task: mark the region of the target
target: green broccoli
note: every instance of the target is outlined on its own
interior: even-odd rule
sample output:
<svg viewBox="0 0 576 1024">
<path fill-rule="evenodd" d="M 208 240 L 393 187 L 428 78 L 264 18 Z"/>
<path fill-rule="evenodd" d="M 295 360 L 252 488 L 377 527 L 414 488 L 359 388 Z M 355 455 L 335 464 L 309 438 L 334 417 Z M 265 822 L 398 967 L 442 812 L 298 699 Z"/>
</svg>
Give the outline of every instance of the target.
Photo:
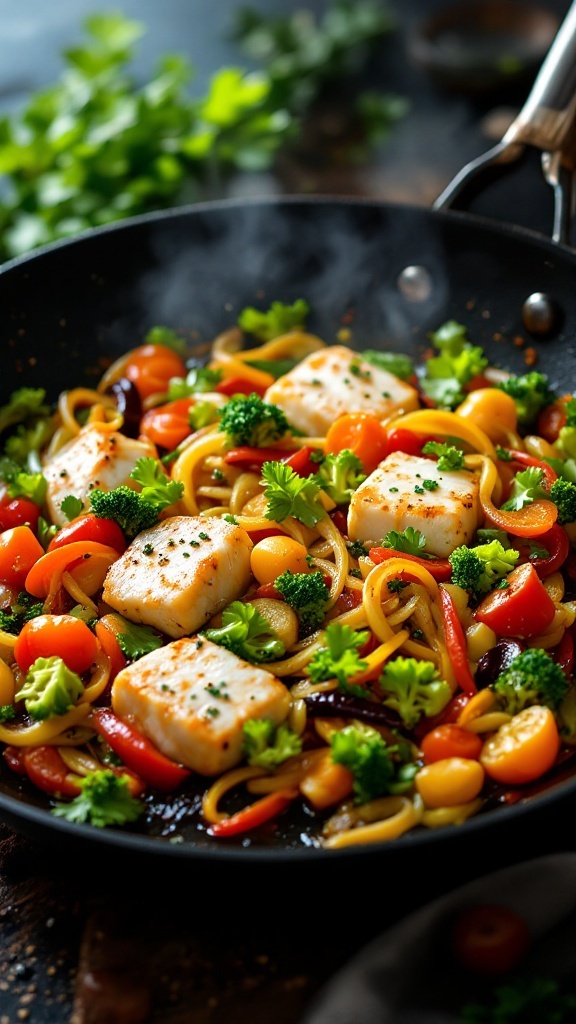
<svg viewBox="0 0 576 1024">
<path fill-rule="evenodd" d="M 0 457 L 0 479 L 7 484 L 7 493 L 11 498 L 24 497 L 32 501 L 39 506 L 43 505 L 47 490 L 47 482 L 41 471 L 33 471 L 23 468 L 19 463 L 8 457 Z"/>
<path fill-rule="evenodd" d="M 505 711 L 513 716 L 531 705 L 544 705 L 555 711 L 568 692 L 569 684 L 564 671 L 545 650 L 538 648 L 527 648 L 514 658 L 507 668 L 499 675 L 491 687 Z"/>
<path fill-rule="evenodd" d="M 82 792 L 67 803 L 56 803 L 52 810 L 53 814 L 74 823 L 87 823 L 100 828 L 110 825 L 121 825 L 134 821 L 144 813 L 146 804 L 131 795 L 127 776 L 117 774 L 111 769 L 98 769 L 87 774 L 79 783 Z"/>
<path fill-rule="evenodd" d="M 222 646 L 250 662 L 257 663 L 268 661 L 282 657 L 285 651 L 285 646 L 269 622 L 257 609 L 254 605 L 237 600 L 232 602 L 222 613 L 222 626 L 204 630 L 203 635 L 213 642 Z"/>
<path fill-rule="evenodd" d="M 487 1002 L 477 1003 L 466 1003 L 462 1009 L 459 1019 L 462 1024 L 572 1024 L 576 1016 L 576 991 L 567 989 L 552 977 L 524 977 L 511 978 L 507 984 L 500 984 L 493 989 Z"/>
<path fill-rule="evenodd" d="M 499 538 L 471 548 L 464 545 L 457 547 L 449 556 L 449 561 L 452 568 L 451 583 L 471 592 L 476 597 L 486 594 L 495 587 L 498 582 L 506 577 L 515 566 L 520 555 L 519 551 L 509 548 L 505 548 Z"/>
<path fill-rule="evenodd" d="M 367 725 L 357 722 L 335 732 L 331 738 L 331 757 L 333 762 L 347 767 L 353 774 L 353 789 L 356 803 L 363 804 L 384 795 L 401 793 L 411 788 L 416 770 L 416 765 L 412 763 L 403 763 L 399 757 L 400 749 L 399 745 L 389 746 L 377 730 Z"/>
<path fill-rule="evenodd" d="M 422 717 L 431 717 L 441 712 L 452 696 L 452 691 L 448 683 L 439 678 L 439 674 L 432 662 L 409 657 L 400 656 L 386 663 L 384 670 L 379 679 L 379 684 L 384 694 L 383 703 L 397 711 L 407 729 L 413 728 Z"/>
<path fill-rule="evenodd" d="M 220 421 L 219 429 L 225 433 L 227 442 L 236 446 L 265 447 L 279 440 L 292 429 L 283 411 L 277 406 L 267 403 L 255 392 L 248 395 L 234 395 L 219 412 Z"/>
<path fill-rule="evenodd" d="M 141 491 L 136 491 L 126 485 L 122 485 L 109 491 L 98 489 L 93 490 L 90 495 L 91 509 L 97 517 L 111 519 L 118 523 L 127 539 L 131 540 L 142 531 L 158 524 L 160 511 L 179 500 L 183 491 L 183 483 L 169 479 L 153 456 L 138 459 L 130 477 L 141 485 Z"/>
<path fill-rule="evenodd" d="M 280 336 L 292 330 L 305 327 L 306 319 L 310 311 L 309 303 L 302 299 L 298 299 L 291 306 L 278 301 L 273 302 L 268 310 L 264 312 L 248 306 L 239 313 L 237 324 L 244 331 L 263 341 L 268 341 Z"/>
<path fill-rule="evenodd" d="M 286 570 L 276 578 L 274 586 L 287 602 L 297 613 L 303 632 L 309 633 L 318 628 L 322 622 L 326 613 L 326 607 L 330 592 L 323 575 L 319 570 L 308 573 L 295 573 L 290 570 Z"/>
<path fill-rule="evenodd" d="M 564 479 L 557 479 L 553 484 L 547 496 L 558 507 L 558 522 L 561 524 L 571 523 L 576 521 L 576 484 Z"/>
<path fill-rule="evenodd" d="M 15 635 L 19 634 L 24 624 L 31 619 L 44 613 L 44 603 L 35 601 L 31 596 L 25 592 L 20 592 L 9 610 L 3 609 L 0 610 L 0 629 Z"/>
<path fill-rule="evenodd" d="M 402 380 L 408 380 L 414 373 L 414 366 L 413 361 L 407 354 L 386 351 L 382 352 L 377 350 L 369 349 L 361 353 L 363 359 L 369 363 L 392 374 Z"/>
<path fill-rule="evenodd" d="M 249 765 L 272 770 L 291 757 L 298 755 L 302 749 L 302 739 L 285 723 L 276 726 L 272 719 L 249 719 L 243 725 L 243 752 Z"/>
<path fill-rule="evenodd" d="M 501 507 L 506 511 L 517 511 L 541 498 L 549 499 L 549 493 L 541 486 L 544 479 L 544 472 L 541 468 L 532 466 L 516 474 L 513 480 L 508 499 Z"/>
<path fill-rule="evenodd" d="M 29 424 L 19 424 L 14 431 L 6 439 L 4 450 L 7 456 L 22 467 L 32 471 L 38 471 L 41 467 L 39 454 L 48 444 L 56 430 L 56 421 L 51 415 L 47 415 Z"/>
<path fill-rule="evenodd" d="M 488 361 L 480 347 L 471 345 L 467 339 L 466 327 L 452 320 L 442 325 L 438 330 L 430 335 L 430 340 L 440 354 L 427 360 L 420 382 L 424 392 L 438 408 L 452 410 L 465 399 L 464 387 L 487 366 Z"/>
<path fill-rule="evenodd" d="M 25 706 L 31 717 L 37 720 L 64 714 L 74 706 L 84 691 L 84 686 L 78 674 L 70 670 L 60 656 L 51 656 L 47 658 L 40 657 L 29 667 L 24 685 L 15 696 L 15 700 L 24 700 Z"/>
<path fill-rule="evenodd" d="M 360 658 L 358 651 L 368 641 L 369 631 L 365 630 L 357 632 L 348 626 L 337 623 L 329 623 L 326 627 L 324 640 L 327 646 L 322 646 L 315 651 L 308 665 L 309 676 L 313 683 L 321 682 L 333 678 L 337 679 L 340 686 L 345 689 L 348 685 L 348 680 L 353 676 L 364 671 L 369 664 Z"/>
<path fill-rule="evenodd" d="M 337 505 L 348 504 L 354 492 L 367 476 L 361 461 L 350 449 L 343 449 L 339 452 L 327 454 L 320 465 L 318 471 L 313 478 L 318 485 L 328 494 Z"/>
<path fill-rule="evenodd" d="M 46 417 L 51 413 L 50 407 L 46 404 L 46 391 L 42 388 L 21 387 L 11 394 L 7 403 L 0 408 L 0 433 L 12 426 L 25 423 L 33 418 Z"/>
<path fill-rule="evenodd" d="M 446 443 L 430 441 L 424 444 L 421 451 L 425 455 L 437 455 L 437 468 L 442 471 L 460 470 L 464 468 L 464 451 L 456 446 Z"/>
<path fill-rule="evenodd" d="M 167 397 L 169 401 L 185 398 L 195 394 L 213 392 L 222 379 L 223 373 L 221 369 L 214 369 L 207 367 L 195 367 L 190 370 L 185 378 L 174 377 L 170 379 L 168 389 Z"/>
<path fill-rule="evenodd" d="M 16 714 L 14 706 L 10 704 L 0 706 L 0 723 L 2 723 L 13 720 L 15 718 Z"/>
<path fill-rule="evenodd" d="M 261 475 L 267 486 L 263 492 L 267 502 L 265 517 L 279 523 L 289 517 L 295 518 L 312 528 L 327 515 L 320 498 L 320 488 L 313 478 L 303 478 L 290 467 L 280 461 L 267 461 L 262 465 Z"/>
<path fill-rule="evenodd" d="M 174 351 L 183 357 L 186 353 L 186 342 L 185 338 L 175 332 L 172 328 L 162 325 L 156 325 L 148 330 L 145 336 L 144 340 L 146 344 L 157 345 L 161 345 Z"/>
<path fill-rule="evenodd" d="M 188 421 L 190 426 L 193 431 L 197 431 L 208 425 L 218 421 L 218 408 L 214 403 L 207 401 L 198 401 L 190 409 L 188 415 Z"/>
<path fill-rule="evenodd" d="M 556 397 L 550 386 L 547 376 L 537 371 L 531 371 L 523 375 L 511 377 L 494 385 L 514 399 L 516 406 L 519 426 L 527 428 L 533 425 L 542 409 L 554 402 Z"/>
</svg>

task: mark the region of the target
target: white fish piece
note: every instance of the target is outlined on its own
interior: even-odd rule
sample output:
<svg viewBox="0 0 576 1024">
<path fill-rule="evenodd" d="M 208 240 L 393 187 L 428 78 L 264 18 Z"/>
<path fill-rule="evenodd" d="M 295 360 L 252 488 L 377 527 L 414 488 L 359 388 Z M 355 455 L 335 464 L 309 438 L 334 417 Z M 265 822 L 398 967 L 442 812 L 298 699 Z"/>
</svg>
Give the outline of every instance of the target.
<svg viewBox="0 0 576 1024">
<path fill-rule="evenodd" d="M 107 491 L 125 485 L 139 491 L 139 485 L 129 477 L 139 458 L 157 456 L 155 445 L 144 439 L 131 439 L 119 432 L 100 428 L 97 424 L 83 428 L 77 436 L 66 443 L 43 467 L 43 473 L 48 483 L 46 501 L 51 520 L 61 527 L 69 521 L 61 510 L 61 503 L 69 494 L 82 500 L 85 510 L 90 506 L 90 492 L 96 488 Z"/>
<path fill-rule="evenodd" d="M 203 776 L 215 776 L 235 766 L 242 760 L 243 726 L 250 719 L 271 719 L 277 726 L 287 718 L 290 702 L 290 692 L 278 678 L 263 668 L 252 665 L 226 649 L 198 635 L 170 642 L 121 670 L 114 680 L 112 691 L 112 707 L 117 714 L 134 722 L 138 728 L 162 753 Z"/>
<path fill-rule="evenodd" d="M 200 516 L 171 516 L 137 535 L 120 558 L 112 564 L 105 578 L 103 589 L 103 600 L 130 621 L 150 625 L 174 638 L 190 635 L 200 629 L 215 614 L 244 594 L 250 581 L 250 553 L 253 545 L 249 535 L 244 529 L 225 520 Z"/>
<path fill-rule="evenodd" d="M 269 386 L 264 396 L 264 400 L 281 408 L 291 424 L 309 436 L 325 437 L 329 428 L 340 415 L 354 411 L 370 411 L 383 420 L 419 408 L 417 390 L 387 371 L 370 364 L 350 348 L 336 344 L 312 353 L 306 357 L 293 369 Z"/>
<path fill-rule="evenodd" d="M 395 451 L 385 458 L 352 495 L 348 513 L 348 534 L 351 539 L 378 545 L 389 531 L 404 532 L 409 526 L 420 531 L 426 538 L 426 552 L 441 557 L 447 557 L 453 549 L 472 540 L 478 527 L 481 514 L 478 477 L 467 470 L 450 471 L 438 470 L 436 461 Z"/>
</svg>

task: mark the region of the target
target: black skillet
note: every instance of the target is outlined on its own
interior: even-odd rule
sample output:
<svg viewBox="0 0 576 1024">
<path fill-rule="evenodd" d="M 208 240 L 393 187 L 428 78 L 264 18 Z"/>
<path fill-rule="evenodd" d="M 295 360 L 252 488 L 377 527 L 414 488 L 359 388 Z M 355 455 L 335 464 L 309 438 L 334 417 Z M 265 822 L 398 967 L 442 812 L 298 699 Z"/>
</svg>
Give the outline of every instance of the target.
<svg viewBox="0 0 576 1024">
<path fill-rule="evenodd" d="M 426 345 L 426 333 L 451 317 L 467 325 L 471 340 L 484 348 L 491 361 L 518 373 L 526 370 L 526 347 L 537 350 L 537 367 L 564 391 L 576 382 L 576 252 L 566 243 L 568 222 L 566 197 L 574 165 L 575 144 L 570 134 L 575 89 L 575 3 L 539 75 L 526 107 L 501 143 L 484 158 L 465 168 L 432 210 L 363 200 L 308 198 L 209 203 L 146 216 L 98 230 L 13 261 L 0 269 L 1 400 L 19 385 L 44 386 L 53 400 L 63 388 L 99 379 L 103 360 L 140 343 L 151 327 L 163 323 L 187 334 L 192 344 L 208 341 L 233 322 L 243 306 L 306 298 L 312 310 L 309 328 L 331 343 L 344 322 L 352 329 L 351 345 L 407 351 L 418 357 Z M 153 800 L 147 822 L 121 830 L 74 826 L 51 815 L 48 800 L 10 771 L 0 757 L 0 813 L 8 824 L 40 841 L 169 862 L 270 865 L 296 862 L 306 868 L 365 861 L 390 864 L 459 863 L 490 865 L 490 851 L 497 862 L 569 842 L 562 824 L 576 801 L 576 774 L 508 807 L 491 808 L 458 828 L 413 831 L 391 844 L 325 852 L 314 840 L 319 824 L 308 812 L 283 819 L 276 830 L 227 846 L 209 839 L 193 814 L 195 795 L 184 793 L 166 806 Z M 484 168 L 505 168 L 527 149 L 542 149 L 545 174 L 557 193 L 554 241 L 514 226 L 498 226 L 482 218 L 447 209 Z M 552 301 L 553 318 L 542 328 L 536 319 L 526 320 L 526 299 L 545 293 Z"/>
</svg>

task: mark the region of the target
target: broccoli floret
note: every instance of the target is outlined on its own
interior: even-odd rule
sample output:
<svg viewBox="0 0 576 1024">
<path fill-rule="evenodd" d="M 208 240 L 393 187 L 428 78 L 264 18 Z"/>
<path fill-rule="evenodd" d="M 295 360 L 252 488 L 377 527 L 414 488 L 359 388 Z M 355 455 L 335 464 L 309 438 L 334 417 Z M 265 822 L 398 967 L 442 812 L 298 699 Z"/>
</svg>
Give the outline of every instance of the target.
<svg viewBox="0 0 576 1024">
<path fill-rule="evenodd" d="M 312 477 L 306 478 L 299 475 L 290 467 L 279 461 L 268 461 L 263 464 L 261 473 L 266 485 L 264 495 L 267 501 L 265 517 L 276 522 L 281 522 L 291 516 L 302 522 L 309 527 L 313 527 L 327 514 L 320 500 L 320 488 Z"/>
<path fill-rule="evenodd" d="M 310 310 L 309 304 L 304 299 L 298 299 L 291 306 L 278 301 L 272 303 L 267 312 L 260 311 L 253 307 L 246 307 L 240 314 L 238 318 L 238 326 L 244 331 L 264 341 L 268 341 L 297 328 L 303 329 Z"/>
<path fill-rule="evenodd" d="M 571 523 L 576 521 L 576 484 L 564 479 L 557 479 L 553 484 L 547 496 L 558 507 L 558 522 L 561 524 Z"/>
<path fill-rule="evenodd" d="M 362 804 L 385 794 L 397 794 L 405 791 L 411 787 L 416 770 L 415 764 L 403 763 L 400 757 L 400 746 L 389 746 L 377 730 L 361 723 L 355 723 L 335 732 L 331 738 L 331 756 L 333 761 L 346 767 L 353 773 L 353 789 L 356 803 Z"/>
<path fill-rule="evenodd" d="M 513 376 L 496 384 L 496 387 L 503 391 L 515 400 L 519 426 L 526 427 L 533 425 L 539 413 L 547 406 L 553 403 L 556 397 L 550 386 L 548 376 L 537 371 L 531 371 L 526 374 L 518 376 Z"/>
<path fill-rule="evenodd" d="M 545 650 L 538 648 L 528 648 L 519 654 L 497 678 L 491 687 L 507 713 L 514 715 L 531 705 L 544 705 L 555 711 L 568 691 L 569 683 L 563 670 Z"/>
<path fill-rule="evenodd" d="M 353 493 L 366 478 L 364 467 L 360 459 L 349 449 L 344 449 L 337 453 L 327 453 L 313 479 L 332 499 L 338 505 L 349 503 Z"/>
<path fill-rule="evenodd" d="M 14 391 L 5 405 L 0 408 L 0 433 L 12 426 L 24 423 L 32 417 L 47 417 L 50 413 L 50 408 L 46 403 L 46 391 L 41 388 L 23 387 Z"/>
<path fill-rule="evenodd" d="M 320 570 L 308 573 L 295 573 L 290 570 L 286 570 L 276 578 L 274 586 L 282 595 L 286 601 L 297 613 L 302 629 L 307 633 L 317 629 L 323 620 L 326 612 L 326 605 L 330 591 Z"/>
<path fill-rule="evenodd" d="M 15 635 L 19 634 L 24 624 L 31 619 L 44 613 L 44 602 L 35 602 L 31 596 L 25 592 L 21 592 L 14 603 L 9 610 L 3 609 L 0 610 L 0 629 Z"/>
<path fill-rule="evenodd" d="M 99 769 L 88 774 L 78 783 L 82 792 L 70 801 L 65 803 L 57 803 L 51 811 L 54 815 L 75 823 L 89 823 L 99 828 L 111 825 L 122 825 L 136 820 L 145 811 L 145 803 L 131 795 L 127 777 L 116 773 L 110 769 Z"/>
<path fill-rule="evenodd" d="M 209 367 L 195 367 L 189 371 L 185 378 L 173 377 L 169 382 L 167 398 L 170 401 L 191 396 L 193 394 L 213 392 L 222 379 L 223 373 L 221 369 L 213 369 Z"/>
<path fill-rule="evenodd" d="M 184 356 L 186 352 L 186 342 L 185 338 L 175 332 L 172 328 L 162 325 L 156 325 L 147 332 L 144 339 L 146 344 L 161 345 L 178 353 L 179 355 Z"/>
<path fill-rule="evenodd" d="M 385 352 L 370 349 L 362 352 L 362 358 L 371 364 L 392 374 L 402 380 L 407 380 L 414 374 L 414 366 L 413 361 L 410 357 L 403 353 Z"/>
<path fill-rule="evenodd" d="M 243 752 L 250 765 L 267 769 L 273 769 L 291 757 L 298 755 L 302 749 L 302 739 L 285 723 L 276 726 L 272 719 L 250 719 L 243 725 Z"/>
<path fill-rule="evenodd" d="M 496 584 L 510 573 L 517 563 L 519 556 L 519 551 L 509 548 L 504 548 L 500 540 L 495 539 L 487 543 L 470 548 L 464 545 L 458 547 L 448 556 L 452 569 L 451 582 L 477 596 L 487 594 Z"/>
<path fill-rule="evenodd" d="M 464 451 L 456 446 L 446 443 L 430 441 L 424 444 L 421 452 L 425 455 L 437 455 L 437 468 L 442 471 L 460 470 L 464 468 Z"/>
<path fill-rule="evenodd" d="M 228 443 L 238 446 L 263 447 L 281 439 L 291 428 L 283 411 L 278 407 L 265 402 L 255 392 L 248 395 L 239 395 L 232 397 L 219 413 L 220 421 L 219 427 L 226 435 Z"/>
<path fill-rule="evenodd" d="M 0 460 L 0 477 L 7 485 L 7 493 L 11 498 L 24 497 L 29 499 L 39 506 L 43 505 L 47 490 L 47 482 L 42 472 L 23 469 L 20 464 L 11 458 L 3 457 Z"/>
<path fill-rule="evenodd" d="M 15 709 L 13 705 L 8 704 L 0 706 L 0 723 L 13 720 L 16 715 Z"/>
<path fill-rule="evenodd" d="M 440 679 L 433 662 L 400 656 L 386 664 L 379 680 L 380 686 L 384 693 L 383 703 L 397 711 L 406 727 L 412 729 L 422 717 L 431 717 L 441 712 L 452 696 L 452 691 L 448 683 Z"/>
<path fill-rule="evenodd" d="M 202 634 L 213 642 L 219 644 L 242 658 L 254 663 L 268 661 L 281 657 L 285 651 L 285 646 L 269 622 L 257 609 L 254 605 L 240 601 L 234 601 L 222 612 L 222 627 L 205 629 Z"/>
<path fill-rule="evenodd" d="M 15 700 L 24 700 L 25 707 L 33 719 L 42 720 L 53 716 L 65 714 L 78 700 L 84 691 L 84 686 L 78 674 L 70 670 L 60 656 L 51 656 L 47 658 L 40 657 L 29 667 L 24 685 L 15 696 Z"/>
<path fill-rule="evenodd" d="M 40 469 L 40 462 L 38 454 L 48 445 L 56 429 L 56 423 L 52 416 L 46 416 L 29 425 L 19 424 L 13 433 L 7 437 L 4 448 L 7 456 L 12 459 L 22 467 L 31 471 Z"/>
<path fill-rule="evenodd" d="M 218 421 L 218 408 L 214 403 L 207 401 L 198 401 L 190 409 L 188 415 L 188 421 L 190 426 L 193 431 L 197 431 L 210 424 Z"/>
<path fill-rule="evenodd" d="M 325 635 L 326 646 L 320 647 L 313 655 L 308 665 L 308 669 L 311 680 L 315 683 L 335 678 L 341 687 L 346 689 L 350 678 L 364 671 L 367 667 L 368 663 L 360 658 L 358 652 L 368 639 L 370 633 L 366 630 L 358 632 L 346 625 L 335 623 L 329 623 L 326 628 Z"/>
<path fill-rule="evenodd" d="M 480 347 L 471 345 L 467 339 L 466 327 L 454 321 L 448 321 L 430 336 L 430 341 L 441 354 L 427 360 L 421 380 L 421 386 L 424 392 L 438 408 L 452 410 L 465 399 L 464 387 L 487 366 L 488 361 Z"/>
<path fill-rule="evenodd" d="M 530 467 L 516 474 L 513 480 L 508 500 L 501 506 L 504 511 L 517 511 L 541 498 L 549 498 L 549 493 L 541 486 L 544 479 L 544 473 L 542 469 L 537 467 Z"/>
<path fill-rule="evenodd" d="M 156 525 L 159 520 L 159 514 L 156 507 L 143 499 L 142 495 L 126 485 L 122 485 L 109 491 L 105 491 L 98 489 L 93 490 L 90 495 L 90 501 L 91 509 L 97 517 L 111 519 L 118 523 L 129 541 L 142 531 Z"/>
<path fill-rule="evenodd" d="M 462 1024 L 536 1024 L 570 1024 L 574 1021 L 576 1012 L 576 991 L 565 991 L 556 979 L 545 977 L 525 977 L 513 978 L 508 984 L 496 986 L 491 993 L 488 1002 L 476 1003 L 467 1003 L 462 1009 L 459 1019 Z"/>
</svg>

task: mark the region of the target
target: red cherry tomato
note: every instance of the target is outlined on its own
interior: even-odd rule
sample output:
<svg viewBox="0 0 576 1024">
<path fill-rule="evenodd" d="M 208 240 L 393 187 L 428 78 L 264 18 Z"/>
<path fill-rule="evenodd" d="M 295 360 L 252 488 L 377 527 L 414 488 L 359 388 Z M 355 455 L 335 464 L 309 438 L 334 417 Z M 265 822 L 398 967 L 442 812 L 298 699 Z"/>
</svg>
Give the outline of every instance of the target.
<svg viewBox="0 0 576 1024">
<path fill-rule="evenodd" d="M 142 401 L 151 395 L 166 392 L 171 378 L 176 377 L 184 378 L 186 374 L 186 366 L 182 358 L 172 349 L 160 344 L 146 344 L 136 348 L 130 353 L 124 373 L 127 379 L 131 381 L 137 390 Z"/>
<path fill-rule="evenodd" d="M 49 543 L 47 550 L 51 551 L 77 541 L 94 541 L 116 549 L 121 554 L 126 550 L 127 543 L 122 530 L 114 520 L 97 517 L 92 512 L 78 517 L 62 527 Z"/>
<path fill-rule="evenodd" d="M 474 973 L 485 975 L 501 975 L 510 971 L 520 964 L 530 949 L 532 938 L 528 925 L 522 916 L 507 906 L 496 904 L 482 904 L 470 907 L 457 917 L 452 930 L 452 946 L 455 956 L 462 965 Z"/>
<path fill-rule="evenodd" d="M 412 431 L 401 428 L 397 428 L 387 431 L 386 455 L 398 451 L 415 456 L 422 456 L 422 446 L 432 438 L 422 437 L 412 432 Z"/>
<path fill-rule="evenodd" d="M 38 657 L 59 656 L 71 671 L 81 674 L 87 671 L 95 660 L 100 648 L 99 642 L 86 623 L 74 616 L 66 614 L 60 615 L 47 614 L 37 616 L 25 623 L 16 641 L 14 648 L 14 656 L 20 670 L 25 674 Z"/>
<path fill-rule="evenodd" d="M 478 760 L 483 746 L 483 739 L 476 733 L 452 723 L 445 723 L 428 732 L 421 741 L 420 747 L 425 763 L 429 764 L 446 758 L 455 757 Z"/>
<path fill-rule="evenodd" d="M 529 562 L 516 567 L 507 577 L 508 585 L 505 589 L 495 589 L 482 600 L 475 613 L 475 618 L 490 627 L 500 636 L 531 637 L 538 635 L 550 625 L 555 613 L 555 605 L 533 567 Z"/>
<path fill-rule="evenodd" d="M 41 508 L 31 500 L 21 497 L 10 499 L 6 496 L 0 502 L 0 531 L 11 529 L 17 526 L 27 525 L 34 531 L 36 531 Z"/>
</svg>

